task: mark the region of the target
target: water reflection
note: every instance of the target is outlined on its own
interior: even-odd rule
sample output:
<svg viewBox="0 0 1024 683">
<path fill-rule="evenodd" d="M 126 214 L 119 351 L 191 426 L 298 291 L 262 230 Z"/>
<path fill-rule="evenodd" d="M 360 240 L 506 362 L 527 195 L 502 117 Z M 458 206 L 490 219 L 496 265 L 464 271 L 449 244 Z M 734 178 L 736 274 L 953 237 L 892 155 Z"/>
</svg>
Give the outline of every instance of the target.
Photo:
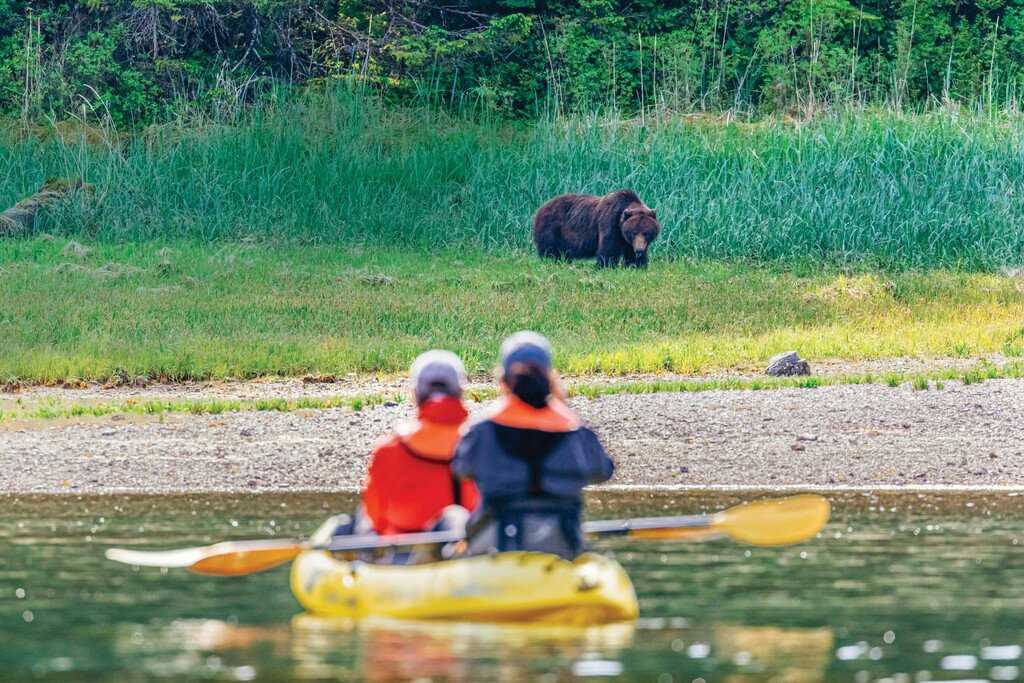
<svg viewBox="0 0 1024 683">
<path fill-rule="evenodd" d="M 213 579 L 181 572 L 137 571 L 103 562 L 101 550 L 109 544 L 173 546 L 255 536 L 301 534 L 315 527 L 327 512 L 352 503 L 343 497 L 319 495 L 149 498 L 6 498 L 0 510 L 0 539 L 7 547 L 0 569 L 0 679 L 71 681 L 211 680 L 338 680 L 553 681 L 611 677 L 639 681 L 889 681 L 1019 680 L 1024 637 L 1024 572 L 1018 541 L 1024 531 L 1024 514 L 1015 495 L 876 496 L 849 494 L 835 500 L 834 520 L 818 540 L 795 548 L 755 549 L 729 543 L 601 542 L 600 550 L 614 553 L 632 575 L 640 596 L 642 616 L 638 623 L 586 629 L 512 626 L 325 620 L 299 614 L 282 571 L 234 579 Z M 743 495 L 605 494 L 590 501 L 594 517 L 719 509 Z"/>
<path fill-rule="evenodd" d="M 504 680 L 533 680 L 544 675 L 586 677 L 620 676 L 623 672 L 622 652 L 634 647 L 638 627 L 643 637 L 694 660 L 712 656 L 735 665 L 729 681 L 788 681 L 794 683 L 822 681 L 833 651 L 833 634 L 829 628 L 809 629 L 715 624 L 708 641 L 701 640 L 707 635 L 689 628 L 674 628 L 654 620 L 583 628 L 495 624 L 420 623 L 371 618 L 361 622 L 299 614 L 286 624 L 251 627 L 215 620 L 179 620 L 163 626 L 122 628 L 117 635 L 115 651 L 119 657 L 140 662 L 147 673 L 162 676 L 191 672 L 220 673 L 236 679 L 247 672 L 239 663 L 262 651 L 292 661 L 291 675 L 296 679 L 386 681 L 420 679 L 468 682 L 494 677 Z"/>
<path fill-rule="evenodd" d="M 359 622 L 298 614 L 288 623 L 254 627 L 207 619 L 179 620 L 160 626 L 123 628 L 117 632 L 115 650 L 118 657 L 140 662 L 149 673 L 159 676 L 199 670 L 237 675 L 238 663 L 261 651 L 292 662 L 290 674 L 297 679 L 346 679 L 385 681 L 421 678 L 454 681 L 475 681 L 499 671 L 504 679 L 547 673 L 552 665 L 596 675 L 622 671 L 617 655 L 632 645 L 636 624 L 628 623 L 586 628 L 516 625 L 402 622 L 375 618 Z"/>
<path fill-rule="evenodd" d="M 357 624 L 302 615 L 292 620 L 293 654 L 298 664 L 297 673 L 304 677 L 343 677 L 353 670 L 359 678 L 371 681 L 390 681 L 421 677 L 453 681 L 476 681 L 492 675 L 505 680 L 529 680 L 534 676 L 563 669 L 584 670 L 592 675 L 620 671 L 619 653 L 632 644 L 635 625 L 615 624 L 589 628 L 537 626 L 412 623 L 382 620 L 370 620 Z M 354 664 L 339 655 L 352 648 Z"/>
<path fill-rule="evenodd" d="M 735 681 L 753 681 L 764 680 L 785 681 L 793 683 L 809 683 L 825 680 L 825 673 L 833 653 L 834 635 L 831 628 L 781 628 L 773 626 L 755 627 L 723 624 L 714 626 L 714 642 L 717 657 L 735 665 L 736 670 L 728 679 Z"/>
</svg>

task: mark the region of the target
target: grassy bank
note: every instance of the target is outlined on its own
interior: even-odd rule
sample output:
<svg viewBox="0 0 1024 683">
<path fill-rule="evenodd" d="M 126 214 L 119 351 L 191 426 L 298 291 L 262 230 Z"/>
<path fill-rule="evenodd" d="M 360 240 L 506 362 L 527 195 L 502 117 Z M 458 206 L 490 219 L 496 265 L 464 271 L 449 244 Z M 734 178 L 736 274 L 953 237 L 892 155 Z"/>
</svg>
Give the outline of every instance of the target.
<svg viewBox="0 0 1024 683">
<path fill-rule="evenodd" d="M 632 186 L 657 211 L 665 228 L 655 258 L 738 259 L 786 263 L 870 264 L 886 268 L 939 267 L 994 269 L 1024 262 L 1024 127 L 1018 114 L 979 116 L 949 112 L 918 116 L 858 111 L 799 124 L 771 121 L 751 125 L 686 119 L 634 121 L 588 118 L 526 124 L 468 122 L 426 109 L 388 109 L 341 91 L 263 107 L 235 126 L 169 124 L 132 136 L 66 127 L 0 136 L 0 204 L 9 205 L 50 176 L 78 176 L 97 187 L 92 197 L 46 220 L 41 229 L 58 234 L 110 241 L 180 240 L 218 242 L 253 238 L 380 250 L 396 246 L 503 254 L 528 250 L 530 217 L 542 201 L 565 191 L 605 192 Z"/>
<path fill-rule="evenodd" d="M 470 248 L 432 253 L 389 247 L 325 245 L 311 246 L 259 241 L 206 244 L 183 240 L 145 243 L 77 242 L 46 238 L 0 241 L 0 339 L 0 382 L 52 382 L 70 379 L 129 382 L 138 377 L 173 380 L 287 375 L 402 372 L 418 352 L 435 345 L 462 353 L 473 372 L 485 372 L 494 364 L 500 338 L 515 329 L 535 328 L 551 336 L 560 366 L 571 373 L 704 372 L 720 368 L 759 368 L 772 354 L 794 348 L 810 359 L 922 356 L 1024 355 L 1024 282 L 1018 277 L 943 271 L 879 273 L 740 265 L 712 261 L 656 260 L 648 271 L 595 270 L 591 264 L 554 264 L 525 255 L 502 255 Z"/>
</svg>

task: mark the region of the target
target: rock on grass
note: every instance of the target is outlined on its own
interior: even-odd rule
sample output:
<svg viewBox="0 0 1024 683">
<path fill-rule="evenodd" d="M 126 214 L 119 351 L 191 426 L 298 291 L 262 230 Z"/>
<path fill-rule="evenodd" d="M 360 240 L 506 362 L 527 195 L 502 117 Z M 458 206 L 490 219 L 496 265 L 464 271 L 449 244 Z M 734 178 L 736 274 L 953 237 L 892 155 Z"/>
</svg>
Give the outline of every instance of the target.
<svg viewBox="0 0 1024 683">
<path fill-rule="evenodd" d="M 771 359 L 765 373 L 770 376 L 807 376 L 811 374 L 809 365 L 806 360 L 801 359 L 796 351 L 791 351 L 776 356 Z"/>
</svg>

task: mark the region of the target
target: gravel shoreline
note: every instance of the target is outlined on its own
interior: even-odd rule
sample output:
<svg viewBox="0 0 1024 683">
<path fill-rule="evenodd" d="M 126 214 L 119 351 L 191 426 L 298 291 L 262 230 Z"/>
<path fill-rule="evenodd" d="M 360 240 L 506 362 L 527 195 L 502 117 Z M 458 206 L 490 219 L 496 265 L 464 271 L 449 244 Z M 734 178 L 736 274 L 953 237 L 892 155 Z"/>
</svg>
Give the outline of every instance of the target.
<svg viewBox="0 0 1024 683">
<path fill-rule="evenodd" d="M 933 487 L 1024 487 L 1024 380 L 1006 379 L 968 385 L 948 381 L 942 390 L 914 391 L 909 386 L 841 385 L 817 388 L 637 395 L 621 394 L 572 401 L 577 410 L 601 435 L 618 466 L 610 487 Z M 116 416 L 99 420 L 44 420 L 0 426 L 0 493 L 59 492 L 71 493 L 240 491 L 355 490 L 362 482 L 369 450 L 394 422 L 407 417 L 411 408 L 403 404 L 377 406 L 357 412 L 346 409 L 227 413 L 215 415 Z"/>
</svg>

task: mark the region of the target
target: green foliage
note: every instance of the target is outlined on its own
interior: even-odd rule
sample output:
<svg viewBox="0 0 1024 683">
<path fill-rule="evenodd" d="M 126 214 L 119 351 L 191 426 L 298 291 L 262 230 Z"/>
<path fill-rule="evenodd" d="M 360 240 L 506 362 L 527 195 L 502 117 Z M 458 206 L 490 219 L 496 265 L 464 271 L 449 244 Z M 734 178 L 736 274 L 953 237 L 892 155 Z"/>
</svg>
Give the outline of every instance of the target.
<svg viewBox="0 0 1024 683">
<path fill-rule="evenodd" d="M 165 118 L 184 107 L 229 116 L 283 85 L 345 78 L 394 99 L 510 116 L 612 111 L 645 117 L 666 112 L 728 110 L 747 117 L 773 113 L 807 116 L 837 106 L 888 105 L 900 110 L 959 105 L 988 110 L 1017 106 L 1024 81 L 1024 0 L 798 0 L 782 3 L 765 0 L 583 0 L 486 0 L 482 2 L 437 3 L 396 0 L 115 0 L 108 2 L 0 0 L 0 113 L 32 118 L 107 115 L 118 125 L 135 125 Z"/>
</svg>

